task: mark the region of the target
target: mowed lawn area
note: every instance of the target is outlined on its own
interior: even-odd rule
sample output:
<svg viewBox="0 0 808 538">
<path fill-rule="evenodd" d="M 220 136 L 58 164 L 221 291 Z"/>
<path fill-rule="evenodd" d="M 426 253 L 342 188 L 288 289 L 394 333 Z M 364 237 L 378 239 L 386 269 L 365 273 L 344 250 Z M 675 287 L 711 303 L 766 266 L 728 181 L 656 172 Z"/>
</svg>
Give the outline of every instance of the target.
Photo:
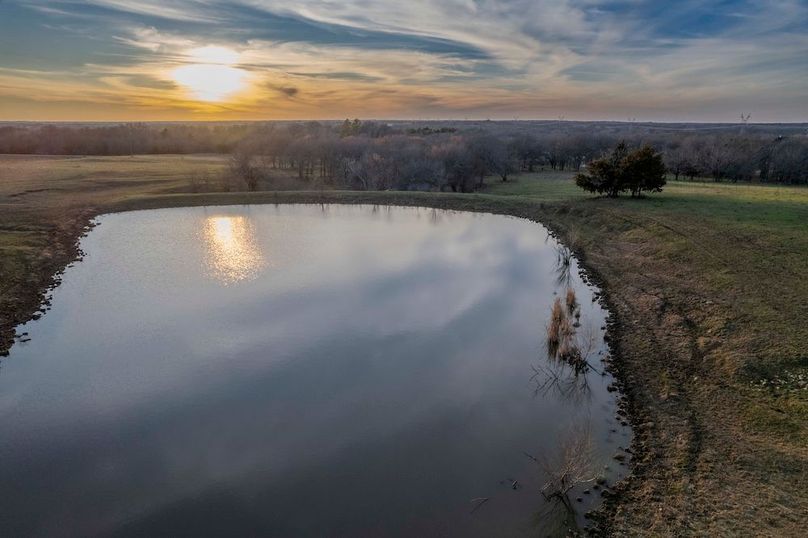
<svg viewBox="0 0 808 538">
<path fill-rule="evenodd" d="M 671 181 L 663 192 L 641 200 L 594 198 L 573 186 L 572 173 L 547 171 L 516 176 L 505 184 L 491 177 L 486 190 L 479 194 L 316 191 L 272 193 L 192 193 L 200 187 L 191 178 L 202 173 L 214 176 L 226 170 L 227 158 L 220 156 L 52 157 L 0 156 L 0 327 L 6 338 L 0 345 L 8 347 L 13 326 L 34 314 L 54 273 L 75 257 L 75 241 L 93 215 L 114 210 L 201 204 L 311 202 L 402 204 L 513 214 L 542 222 L 575 249 L 604 291 L 615 318 L 610 330 L 618 378 L 628 402 L 628 413 L 636 433 L 631 476 L 606 503 L 594 521 L 605 532 L 663 536 L 674 534 L 799 536 L 803 531 L 808 505 L 808 247 L 808 188 Z"/>
</svg>

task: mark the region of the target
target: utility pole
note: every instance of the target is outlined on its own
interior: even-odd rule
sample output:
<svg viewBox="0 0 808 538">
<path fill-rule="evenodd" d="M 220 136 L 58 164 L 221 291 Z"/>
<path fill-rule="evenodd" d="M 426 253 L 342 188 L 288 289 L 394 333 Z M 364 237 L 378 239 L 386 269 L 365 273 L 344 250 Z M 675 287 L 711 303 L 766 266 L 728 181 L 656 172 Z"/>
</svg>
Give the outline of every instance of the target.
<svg viewBox="0 0 808 538">
<path fill-rule="evenodd" d="M 749 113 L 745 114 L 742 113 L 740 116 L 741 122 L 741 133 L 744 133 L 748 124 L 749 120 L 751 116 Z"/>
</svg>

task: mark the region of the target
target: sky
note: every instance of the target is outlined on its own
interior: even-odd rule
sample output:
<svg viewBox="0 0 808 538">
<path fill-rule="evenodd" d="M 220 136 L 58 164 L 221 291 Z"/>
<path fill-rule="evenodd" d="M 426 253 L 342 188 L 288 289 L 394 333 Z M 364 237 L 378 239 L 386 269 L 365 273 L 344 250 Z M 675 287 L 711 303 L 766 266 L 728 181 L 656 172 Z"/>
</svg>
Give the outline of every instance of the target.
<svg viewBox="0 0 808 538">
<path fill-rule="evenodd" d="M 360 118 L 393 119 L 538 119 L 739 122 L 741 114 L 750 114 L 752 122 L 808 122 L 808 0 L 653 1 L 649 0 L 201 0 L 0 0 L 0 120 L 120 121 L 318 119 Z"/>
</svg>

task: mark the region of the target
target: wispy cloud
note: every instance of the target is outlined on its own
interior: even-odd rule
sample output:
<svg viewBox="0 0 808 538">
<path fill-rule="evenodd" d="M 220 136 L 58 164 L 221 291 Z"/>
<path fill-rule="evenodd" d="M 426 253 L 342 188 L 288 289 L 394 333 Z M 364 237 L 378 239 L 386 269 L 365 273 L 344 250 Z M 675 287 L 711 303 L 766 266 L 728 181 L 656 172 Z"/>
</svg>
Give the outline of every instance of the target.
<svg viewBox="0 0 808 538">
<path fill-rule="evenodd" d="M 681 119 L 733 120 L 740 111 L 751 112 L 755 120 L 808 120 L 808 5 L 800 0 L 727 0 L 706 5 L 698 1 L 665 2 L 645 0 L 418 0 L 232 0 L 224 3 L 205 0 L 8 0 L 0 6 L 0 47 L 0 96 L 22 111 L 25 102 L 59 101 L 108 103 L 111 119 L 117 102 L 121 117 L 199 117 L 202 113 L 224 118 L 331 117 L 357 116 L 530 117 Z M 199 103 L 171 79 L 171 70 L 190 62 L 188 50 L 208 45 L 224 46 L 238 52 L 238 68 L 250 73 L 251 85 L 234 101 L 222 104 Z M 36 104 L 17 114 L 0 106 L 0 114 L 19 117 L 36 115 Z M 64 45 L 60 51 L 40 45 L 56 35 Z M 8 71 L 31 67 L 29 74 Z"/>
</svg>

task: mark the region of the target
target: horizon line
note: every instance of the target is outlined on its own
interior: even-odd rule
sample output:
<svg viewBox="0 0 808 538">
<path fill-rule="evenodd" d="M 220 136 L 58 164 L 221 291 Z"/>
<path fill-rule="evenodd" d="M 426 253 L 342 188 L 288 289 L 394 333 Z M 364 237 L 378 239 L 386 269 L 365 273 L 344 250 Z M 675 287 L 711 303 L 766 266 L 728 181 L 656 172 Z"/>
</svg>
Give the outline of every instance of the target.
<svg viewBox="0 0 808 538">
<path fill-rule="evenodd" d="M 450 118 L 377 118 L 341 117 L 339 118 L 262 119 L 206 120 L 202 119 L 184 120 L 119 120 L 115 119 L 101 120 L 62 120 L 22 119 L 10 120 L 0 119 L 0 124 L 166 124 L 215 123 L 224 124 L 277 123 L 332 122 L 339 122 L 356 119 L 365 122 L 438 122 L 473 123 L 517 123 L 521 122 L 564 123 L 611 123 L 635 125 L 645 125 L 649 124 L 664 125 L 714 125 L 739 126 L 804 125 L 808 126 L 808 119 L 801 121 L 776 121 L 762 122 L 696 121 L 674 120 L 642 120 L 574 119 L 519 118 L 505 119 L 477 118 L 454 119 Z"/>
</svg>

